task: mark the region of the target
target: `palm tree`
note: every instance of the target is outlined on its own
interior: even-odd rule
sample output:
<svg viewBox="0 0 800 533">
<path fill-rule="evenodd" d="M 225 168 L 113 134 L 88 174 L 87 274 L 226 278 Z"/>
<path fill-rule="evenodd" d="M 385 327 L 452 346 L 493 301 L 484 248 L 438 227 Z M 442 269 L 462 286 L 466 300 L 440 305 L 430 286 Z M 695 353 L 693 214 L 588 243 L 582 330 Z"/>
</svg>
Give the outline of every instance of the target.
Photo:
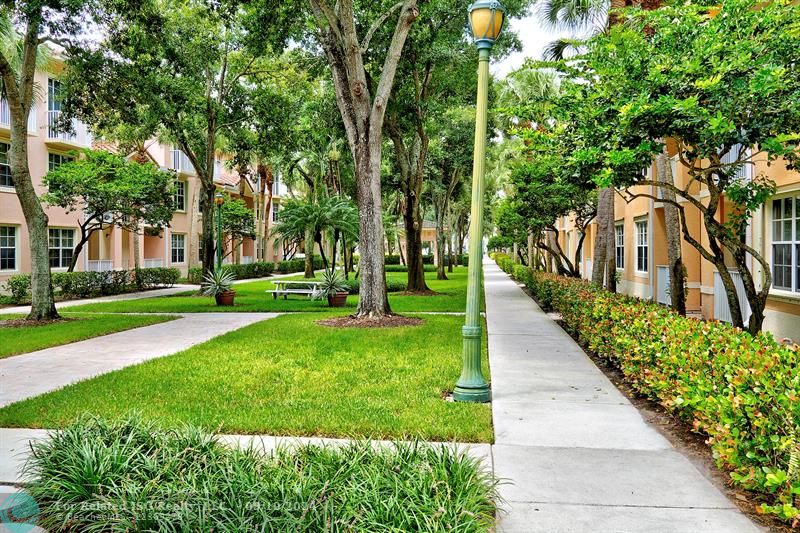
<svg viewBox="0 0 800 533">
<path fill-rule="evenodd" d="M 324 250 L 323 238 L 327 232 L 336 232 L 349 241 L 353 242 L 358 239 L 359 218 L 357 209 L 351 201 L 337 196 L 321 197 L 317 202 L 298 200 L 292 200 L 286 203 L 281 212 L 280 219 L 271 232 L 276 238 L 275 243 L 276 249 L 282 241 L 298 242 L 309 239 L 319 245 L 320 252 L 325 268 L 329 269 L 329 262 Z M 313 254 L 306 253 L 306 262 L 305 277 L 314 277 L 313 264 Z M 332 260 L 335 265 L 335 255 L 336 243 L 334 243 L 334 252 Z"/>
</svg>

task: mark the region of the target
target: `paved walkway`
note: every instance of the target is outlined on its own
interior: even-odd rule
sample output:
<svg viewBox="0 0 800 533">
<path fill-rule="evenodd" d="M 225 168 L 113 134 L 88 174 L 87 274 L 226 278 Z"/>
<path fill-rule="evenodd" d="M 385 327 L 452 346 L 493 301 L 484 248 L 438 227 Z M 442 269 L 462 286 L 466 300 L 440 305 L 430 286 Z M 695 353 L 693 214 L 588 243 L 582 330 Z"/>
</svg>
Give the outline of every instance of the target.
<svg viewBox="0 0 800 533">
<path fill-rule="evenodd" d="M 495 474 L 510 481 L 499 488 L 506 503 L 498 524 L 498 531 L 528 532 L 715 532 L 726 533 L 759 531 L 736 507 L 657 431 L 646 423 L 638 412 L 593 363 L 579 346 L 491 261 L 484 264 L 488 336 L 493 397 L 492 409 L 495 432 L 493 451 Z"/>
<path fill-rule="evenodd" d="M 176 320 L 98 337 L 74 343 L 10 357 L 0 360 L 0 407 L 83 380 L 152 359 L 176 353 L 225 333 L 238 329 L 253 323 L 276 317 L 275 313 L 226 313 L 187 314 Z"/>
</svg>

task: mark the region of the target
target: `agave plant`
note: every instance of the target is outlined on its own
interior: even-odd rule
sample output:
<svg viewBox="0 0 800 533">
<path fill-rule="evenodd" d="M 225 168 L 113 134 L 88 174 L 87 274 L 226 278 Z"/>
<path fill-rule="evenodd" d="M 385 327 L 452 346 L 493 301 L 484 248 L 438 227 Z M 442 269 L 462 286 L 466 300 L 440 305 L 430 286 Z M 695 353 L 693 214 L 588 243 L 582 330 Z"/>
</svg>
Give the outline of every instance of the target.
<svg viewBox="0 0 800 533">
<path fill-rule="evenodd" d="M 340 293 L 348 292 L 349 288 L 341 272 L 331 268 L 324 271 L 322 275 L 322 280 L 316 294 L 317 298 L 322 299 Z"/>
<path fill-rule="evenodd" d="M 206 296 L 211 296 L 215 297 L 220 294 L 230 291 L 233 285 L 235 278 L 234 274 L 229 269 L 223 268 L 218 268 L 213 271 L 206 274 L 201 285 L 201 293 Z"/>
</svg>

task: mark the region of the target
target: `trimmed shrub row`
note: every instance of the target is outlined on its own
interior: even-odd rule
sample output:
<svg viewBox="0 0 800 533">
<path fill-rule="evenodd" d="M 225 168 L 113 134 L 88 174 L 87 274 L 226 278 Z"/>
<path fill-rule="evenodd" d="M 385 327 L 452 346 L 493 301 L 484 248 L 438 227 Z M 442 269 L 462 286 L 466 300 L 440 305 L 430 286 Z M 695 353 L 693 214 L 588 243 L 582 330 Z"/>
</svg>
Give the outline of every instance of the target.
<svg viewBox="0 0 800 533">
<path fill-rule="evenodd" d="M 236 279 L 249 279 L 265 277 L 270 275 L 274 272 L 275 264 L 271 262 L 256 262 L 248 264 L 242 264 L 226 265 L 226 268 L 233 273 Z M 187 281 L 192 284 L 202 284 L 202 267 L 191 267 L 188 272 Z"/>
<path fill-rule="evenodd" d="M 774 514 L 787 521 L 800 517 L 800 366 L 800 347 L 780 345 L 768 332 L 753 336 L 727 324 L 683 317 L 658 304 L 605 291 L 583 281 L 537 272 L 516 264 L 512 276 L 529 287 L 543 307 L 560 311 L 566 329 L 576 335 L 591 350 L 620 368 L 634 388 L 692 426 L 696 432 L 706 435 L 718 466 L 728 472 L 735 485 L 759 493 L 759 512 Z"/>
<path fill-rule="evenodd" d="M 82 298 L 101 295 L 112 295 L 135 291 L 166 287 L 171 287 L 180 279 L 180 270 L 173 268 L 146 268 L 148 269 L 116 270 L 101 272 L 54 272 L 51 277 L 54 289 L 67 298 Z M 22 274 L 11 277 L 3 287 L 11 293 L 12 302 L 20 304 L 30 301 L 31 280 L 29 274 Z"/>
</svg>

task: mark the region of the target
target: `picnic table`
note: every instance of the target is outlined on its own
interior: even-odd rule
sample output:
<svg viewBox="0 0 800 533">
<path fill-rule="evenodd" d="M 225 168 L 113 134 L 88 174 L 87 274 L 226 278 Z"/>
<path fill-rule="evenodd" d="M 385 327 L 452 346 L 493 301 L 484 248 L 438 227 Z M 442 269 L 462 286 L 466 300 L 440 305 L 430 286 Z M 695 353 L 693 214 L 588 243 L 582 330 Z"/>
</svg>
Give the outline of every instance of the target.
<svg viewBox="0 0 800 533">
<path fill-rule="evenodd" d="M 265 292 L 272 293 L 274 299 L 277 299 L 279 295 L 283 295 L 284 299 L 288 299 L 288 295 L 291 294 L 305 295 L 310 299 L 317 293 L 321 283 L 314 281 L 292 280 L 274 280 L 275 289 L 267 291 Z"/>
</svg>

